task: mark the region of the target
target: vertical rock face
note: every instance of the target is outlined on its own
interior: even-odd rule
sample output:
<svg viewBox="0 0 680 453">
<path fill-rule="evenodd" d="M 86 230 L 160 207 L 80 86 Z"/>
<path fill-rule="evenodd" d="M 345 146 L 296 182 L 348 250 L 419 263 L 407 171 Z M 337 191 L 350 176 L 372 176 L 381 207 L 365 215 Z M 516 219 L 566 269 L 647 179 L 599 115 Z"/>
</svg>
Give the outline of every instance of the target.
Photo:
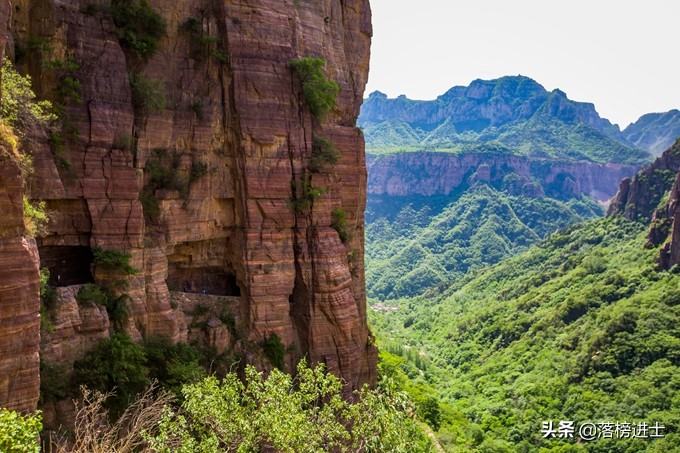
<svg viewBox="0 0 680 453">
<path fill-rule="evenodd" d="M 621 215 L 632 220 L 650 220 L 663 197 L 671 188 L 676 177 L 676 173 L 680 171 L 680 140 L 673 145 L 664 152 L 652 163 L 646 166 L 631 179 L 624 179 L 621 183 L 617 194 L 612 201 L 608 210 L 608 215 Z"/>
<path fill-rule="evenodd" d="M 23 180 L 16 152 L 5 140 L 3 135 L 0 145 L 0 224 L 0 407 L 7 407 L 14 410 L 29 411 L 34 409 L 38 401 L 39 379 L 39 343 L 40 339 L 38 255 L 35 239 L 26 236 L 23 221 Z"/>
<path fill-rule="evenodd" d="M 132 338 L 163 336 L 179 342 L 186 339 L 184 316 L 170 301 L 170 291 L 238 297 L 243 341 L 241 347 L 247 361 L 263 368 L 272 367 L 262 352 L 262 341 L 275 333 L 287 347 L 286 368 L 305 356 L 313 362 L 323 362 L 346 381 L 348 391 L 375 379 L 376 352 L 366 322 L 363 258 L 363 238 L 366 177 L 363 136 L 355 126 L 367 77 L 371 31 L 369 0 L 331 0 L 320 2 L 267 0 L 229 1 L 149 1 L 167 25 L 156 52 L 145 62 L 120 46 L 110 13 L 75 2 L 17 0 L 12 23 L 13 38 L 22 51 L 18 64 L 32 75 L 38 96 L 65 104 L 63 143 L 43 143 L 35 148 L 31 197 L 46 200 L 50 219 L 48 233 L 37 239 L 41 259 L 56 276 L 68 269 L 69 285 L 94 281 L 101 284 L 123 277 L 93 263 L 89 272 L 61 257 L 83 256 L 81 247 L 121 250 L 131 254 L 131 264 L 141 272 L 126 277 L 131 317 L 128 329 Z M 319 57 L 326 61 L 324 72 L 341 86 L 336 109 L 321 123 L 312 117 L 288 61 L 301 57 Z M 323 172 L 309 171 L 313 137 L 329 138 L 341 154 L 340 161 Z M 150 80 L 165 94 L 165 108 L 149 109 L 130 86 Z M 58 94 L 69 78 L 78 80 L 77 96 L 59 100 Z M 345 212 L 345 243 L 332 225 L 333 212 Z M 299 208 L 294 201 L 306 197 L 309 187 L 322 192 Z M 75 66 L 67 71 L 46 63 L 74 61 Z M 37 320 L 37 295 L 25 294 L 32 299 Z M 0 284 L 15 284 L 9 275 Z M 35 49 L 34 42 L 48 43 Z"/>
<path fill-rule="evenodd" d="M 653 163 L 645 167 L 631 179 L 625 179 L 621 182 L 619 191 L 609 207 L 608 215 L 620 215 L 633 220 L 642 220 L 651 221 L 648 236 L 648 247 L 655 247 L 663 244 L 659 251 L 658 262 L 660 269 L 668 270 L 675 265 L 680 264 L 680 140 L 676 140 L 674 144 L 660 155 Z"/>
</svg>

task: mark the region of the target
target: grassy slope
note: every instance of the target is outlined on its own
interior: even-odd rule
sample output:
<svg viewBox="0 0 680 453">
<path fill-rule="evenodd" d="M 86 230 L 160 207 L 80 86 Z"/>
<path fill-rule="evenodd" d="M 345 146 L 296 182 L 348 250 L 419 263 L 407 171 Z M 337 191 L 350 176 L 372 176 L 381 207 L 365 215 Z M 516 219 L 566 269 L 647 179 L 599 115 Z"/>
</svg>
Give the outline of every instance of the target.
<svg viewBox="0 0 680 453">
<path fill-rule="evenodd" d="M 441 399 L 445 422 L 439 432 L 441 442 L 448 450 L 499 451 L 627 451 L 680 451 L 680 278 L 674 274 L 656 272 L 654 262 L 655 250 L 644 250 L 645 234 L 641 225 L 619 219 L 601 219 L 552 235 L 548 240 L 522 254 L 469 276 L 439 295 L 398 301 L 398 309 L 387 316 L 373 312 L 372 323 L 384 348 L 408 358 L 398 369 L 408 378 L 407 387 L 421 399 L 435 388 Z M 547 420 L 660 422 L 666 427 L 664 440 L 601 440 L 581 445 L 540 438 L 541 422 Z"/>
</svg>

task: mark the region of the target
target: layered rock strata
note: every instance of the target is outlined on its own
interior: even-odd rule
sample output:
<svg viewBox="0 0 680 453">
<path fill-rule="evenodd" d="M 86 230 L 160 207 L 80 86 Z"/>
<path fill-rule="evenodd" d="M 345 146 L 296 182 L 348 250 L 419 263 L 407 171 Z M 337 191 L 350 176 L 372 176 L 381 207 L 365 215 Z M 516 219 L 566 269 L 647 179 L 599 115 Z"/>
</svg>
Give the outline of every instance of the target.
<svg viewBox="0 0 680 453">
<path fill-rule="evenodd" d="M 504 185 L 504 178 L 514 174 L 516 180 L 506 189 L 515 194 L 541 195 L 544 193 L 552 197 L 565 199 L 587 194 L 602 202 L 608 201 L 615 193 L 621 178 L 633 176 L 637 167 L 618 164 L 600 164 L 588 162 L 564 162 L 543 161 L 520 156 L 487 156 L 479 154 L 462 154 L 423 152 L 415 152 L 380 156 L 367 156 L 367 164 L 369 168 L 368 195 L 410 196 L 415 195 L 433 196 L 438 195 L 448 195 L 455 190 L 471 181 L 471 177 L 500 185 Z M 518 181 L 522 183 L 517 187 L 513 187 Z"/>
<path fill-rule="evenodd" d="M 275 333 L 288 348 L 286 367 L 290 370 L 305 355 L 312 363 L 323 362 L 346 382 L 348 392 L 375 380 L 376 351 L 366 324 L 363 258 L 363 238 L 366 176 L 363 137 L 355 126 L 367 77 L 371 27 L 368 0 L 312 2 L 248 1 L 150 1 L 167 26 L 156 51 L 146 62 L 133 56 L 119 44 L 116 26 L 106 9 L 91 8 L 77 2 L 18 0 L 11 14 L 13 49 L 21 48 L 20 67 L 32 75 L 38 95 L 65 105 L 61 141 L 43 142 L 33 150 L 35 173 L 30 196 L 46 201 L 50 219 L 47 233 L 38 238 L 41 260 L 51 264 L 52 276 L 68 272 L 70 285 L 93 281 L 104 286 L 124 279 L 130 314 L 128 333 L 135 339 L 160 336 L 183 342 L 187 336 L 185 316 L 170 298 L 170 291 L 238 298 L 238 310 L 245 334 L 241 346 L 247 361 L 263 368 L 272 367 L 261 352 L 262 341 Z M 325 59 L 324 72 L 340 86 L 336 109 L 321 123 L 311 115 L 289 60 L 308 56 Z M 83 256 L 82 248 L 126 251 L 138 273 L 127 276 L 92 261 L 88 271 L 64 257 Z M 340 161 L 322 172 L 312 173 L 308 168 L 314 136 L 328 138 L 340 152 Z M 148 79 L 164 93 L 165 107 L 155 111 L 141 106 L 131 85 Z M 55 95 L 69 78 L 78 80 L 77 95 L 64 100 Z M 333 226 L 333 212 L 345 212 L 346 243 Z M 24 293 L 34 304 L 32 315 L 37 319 L 37 294 Z M 199 24 L 193 35 L 186 33 L 186 23 Z M 68 73 L 55 63 L 74 62 Z M 0 285 L 16 283 L 9 275 L 0 280 Z M 206 47 L 196 51 L 196 35 Z M 30 273 L 37 283 L 37 263 Z"/>
<path fill-rule="evenodd" d="M 0 407 L 6 407 L 12 410 L 27 411 L 34 410 L 38 401 L 39 379 L 39 343 L 40 339 L 39 266 L 38 251 L 35 239 L 26 234 L 23 219 L 23 191 L 24 183 L 16 151 L 3 140 L 0 140 L 0 214 L 0 286 Z"/>
</svg>

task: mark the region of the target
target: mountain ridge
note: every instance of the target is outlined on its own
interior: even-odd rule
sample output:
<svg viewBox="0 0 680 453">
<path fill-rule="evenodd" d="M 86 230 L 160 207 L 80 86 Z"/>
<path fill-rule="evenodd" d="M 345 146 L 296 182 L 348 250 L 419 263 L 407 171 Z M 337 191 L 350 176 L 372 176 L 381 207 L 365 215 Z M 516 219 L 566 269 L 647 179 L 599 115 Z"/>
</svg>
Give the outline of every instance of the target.
<svg viewBox="0 0 680 453">
<path fill-rule="evenodd" d="M 546 159 L 587 160 L 600 163 L 612 162 L 634 164 L 641 164 L 652 160 L 648 153 L 631 145 L 618 126 L 598 114 L 593 103 L 572 101 L 559 89 L 548 91 L 536 81 L 526 76 L 507 76 L 491 80 L 474 80 L 468 87 L 456 86 L 431 101 L 412 100 L 403 95 L 393 99 L 378 91 L 372 92 L 364 102 L 357 124 L 364 129 L 368 154 L 394 153 L 399 151 L 442 150 L 461 153 L 477 142 L 506 145 L 514 154 Z"/>
</svg>

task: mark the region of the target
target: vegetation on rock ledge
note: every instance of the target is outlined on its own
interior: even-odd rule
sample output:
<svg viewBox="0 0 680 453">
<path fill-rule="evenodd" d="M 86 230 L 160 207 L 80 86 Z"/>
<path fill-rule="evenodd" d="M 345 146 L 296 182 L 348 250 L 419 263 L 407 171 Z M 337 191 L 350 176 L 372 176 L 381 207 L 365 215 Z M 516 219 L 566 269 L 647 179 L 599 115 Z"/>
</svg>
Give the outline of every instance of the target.
<svg viewBox="0 0 680 453">
<path fill-rule="evenodd" d="M 329 112 L 336 107 L 336 99 L 339 92 L 339 87 L 337 83 L 327 77 L 322 68 L 325 64 L 325 60 L 318 58 L 307 57 L 289 60 L 290 65 L 298 76 L 300 80 L 305 101 L 312 114 L 318 121 L 322 121 Z"/>
</svg>

